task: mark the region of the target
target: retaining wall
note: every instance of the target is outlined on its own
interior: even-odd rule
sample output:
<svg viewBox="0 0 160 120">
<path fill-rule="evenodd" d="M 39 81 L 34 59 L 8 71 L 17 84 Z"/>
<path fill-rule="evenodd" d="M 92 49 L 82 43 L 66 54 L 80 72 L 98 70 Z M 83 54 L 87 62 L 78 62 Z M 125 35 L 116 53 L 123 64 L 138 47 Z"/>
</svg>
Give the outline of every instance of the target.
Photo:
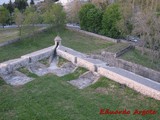
<svg viewBox="0 0 160 120">
<path fill-rule="evenodd" d="M 101 75 L 106 77 L 119 83 L 124 84 L 129 87 L 143 94 L 154 98 L 160 100 L 160 83 L 152 81 L 153 80 L 148 79 L 130 72 L 119 68 L 107 66 L 106 63 L 100 60 L 92 59 L 90 58 L 86 55 L 82 53 L 78 52 L 66 47 L 62 46 L 60 47 L 58 47 L 57 52 L 58 55 L 72 62 L 78 66 L 83 67 L 91 71 L 99 73 Z M 51 46 L 51 47 L 43 49 L 39 51 L 34 52 L 23 56 L 21 58 L 8 61 L 1 63 L 0 64 L 0 70 L 1 74 L 7 74 L 4 72 L 12 72 L 12 71 L 24 66 L 26 66 L 31 63 L 33 63 L 50 56 L 54 48 L 54 46 Z"/>
<path fill-rule="evenodd" d="M 129 87 L 143 94 L 157 99 L 160 100 L 160 83 L 152 81 L 152 80 L 145 78 L 136 74 L 130 72 L 123 69 L 114 67 L 106 66 L 106 63 L 102 61 L 94 59 L 89 58 L 83 54 L 82 56 L 78 54 L 80 53 L 73 50 L 67 50 L 67 48 L 63 47 L 61 49 L 61 47 L 57 50 L 57 54 L 64 58 L 73 62 L 73 61 L 77 61 L 75 62 L 74 63 L 78 66 L 83 67 L 91 71 L 99 73 L 101 75 L 106 77 L 119 83 L 124 84 Z"/>
<path fill-rule="evenodd" d="M 120 40 L 115 39 L 104 36 L 90 32 L 84 31 L 85 30 L 76 29 L 69 27 L 67 27 L 67 29 L 78 32 L 84 34 L 94 37 L 105 40 L 112 42 L 113 42 L 117 43 L 120 42 Z"/>
<path fill-rule="evenodd" d="M 114 53 L 106 52 L 102 52 L 101 55 L 91 55 L 92 58 L 99 59 L 106 62 L 111 66 L 113 66 L 127 70 L 142 76 L 153 80 L 159 82 L 160 82 L 160 72 L 149 68 L 145 67 L 141 65 L 130 62 L 119 58 L 115 58 L 115 54 Z"/>
<path fill-rule="evenodd" d="M 21 58 L 11 60 L 1 63 L 0 64 L 0 75 L 3 75 L 1 74 L 5 75 L 11 73 L 15 70 L 19 68 L 27 66 L 32 63 L 34 63 L 38 61 L 46 58 L 50 56 L 54 48 L 54 46 L 53 46 L 46 48 L 32 53 L 22 56 L 21 57 Z"/>
</svg>

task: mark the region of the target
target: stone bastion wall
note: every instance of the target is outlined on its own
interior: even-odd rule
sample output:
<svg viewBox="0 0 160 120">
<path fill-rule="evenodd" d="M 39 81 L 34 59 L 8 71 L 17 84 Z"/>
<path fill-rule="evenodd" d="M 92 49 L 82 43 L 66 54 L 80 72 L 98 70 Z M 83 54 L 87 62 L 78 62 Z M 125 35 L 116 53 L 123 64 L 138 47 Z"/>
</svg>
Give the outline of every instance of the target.
<svg viewBox="0 0 160 120">
<path fill-rule="evenodd" d="M 143 94 L 154 98 L 160 100 L 160 83 L 156 82 L 133 73 L 120 68 L 113 67 L 107 66 L 107 63 L 97 59 L 93 59 L 88 56 L 85 54 L 81 53 L 69 48 L 63 46 L 59 46 L 57 50 L 57 52 L 58 56 L 59 56 L 70 61 L 76 65 L 80 67 L 83 67 L 91 71 L 96 72 L 102 76 L 106 77 L 121 84 L 124 84 L 129 87 Z M 38 62 L 38 61 L 49 57 L 54 49 L 54 46 L 53 46 L 46 48 L 23 56 L 17 59 L 11 60 L 1 63 L 0 64 L 0 77 L 3 73 L 3 75 L 6 75 L 10 73 L 19 68 L 27 66 L 32 63 Z"/>
</svg>

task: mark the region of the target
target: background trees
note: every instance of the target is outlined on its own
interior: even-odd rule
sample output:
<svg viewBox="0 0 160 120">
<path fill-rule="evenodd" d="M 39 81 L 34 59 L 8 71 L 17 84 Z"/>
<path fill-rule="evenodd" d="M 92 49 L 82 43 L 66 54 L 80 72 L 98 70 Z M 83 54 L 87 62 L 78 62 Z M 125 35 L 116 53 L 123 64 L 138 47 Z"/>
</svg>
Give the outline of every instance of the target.
<svg viewBox="0 0 160 120">
<path fill-rule="evenodd" d="M 3 6 L 1 7 L 0 8 L 0 22 L 2 25 L 4 29 L 4 26 L 7 22 L 9 19 L 9 11 L 5 8 Z"/>
<path fill-rule="evenodd" d="M 39 13 L 37 12 L 35 7 L 31 6 L 32 7 L 29 7 L 25 10 L 24 15 L 24 24 L 31 25 L 32 25 L 33 29 L 33 33 L 34 32 L 35 24 L 41 23 L 42 19 Z"/>
<path fill-rule="evenodd" d="M 67 21 L 73 23 L 79 23 L 80 22 L 79 19 L 78 14 L 81 8 L 82 4 L 79 0 L 73 0 L 75 1 L 69 2 L 67 3 L 66 7 L 65 11 L 66 10 L 67 17 Z"/>
<path fill-rule="evenodd" d="M 107 36 L 115 38 L 119 38 L 121 36 L 121 32 L 118 28 L 117 26 L 118 22 L 122 19 L 122 15 L 118 4 L 112 4 L 110 5 L 109 5 L 104 13 L 102 21 L 102 34 L 106 35 Z"/>
<path fill-rule="evenodd" d="M 81 9 L 79 13 L 80 22 L 81 28 L 86 30 L 92 32 L 98 33 L 99 32 L 101 28 L 102 12 L 102 11 L 94 6 L 95 5 L 89 4 L 85 4 Z"/>
<path fill-rule="evenodd" d="M 22 25 L 24 20 L 24 16 L 16 7 L 14 15 L 16 25 L 18 25 L 19 31 L 19 36 L 23 35 L 22 34 Z"/>
<path fill-rule="evenodd" d="M 19 9 L 21 12 L 25 12 L 24 11 L 28 5 L 27 1 L 29 0 L 15 0 L 14 5 L 15 3 L 15 7 Z"/>
<path fill-rule="evenodd" d="M 93 9 L 96 7 L 92 4 L 84 4 L 86 5 L 82 6 L 81 10 L 79 12 L 79 16 L 81 29 L 87 30 L 89 26 L 88 23 L 90 21 L 87 21 L 87 13 L 90 9 L 94 8 Z"/>
<path fill-rule="evenodd" d="M 42 17 L 43 15 L 44 23 L 46 23 L 51 24 L 52 28 L 54 26 L 64 26 L 65 22 L 66 15 L 61 4 L 52 4 L 52 6 L 47 9 L 43 14 Z"/>
</svg>

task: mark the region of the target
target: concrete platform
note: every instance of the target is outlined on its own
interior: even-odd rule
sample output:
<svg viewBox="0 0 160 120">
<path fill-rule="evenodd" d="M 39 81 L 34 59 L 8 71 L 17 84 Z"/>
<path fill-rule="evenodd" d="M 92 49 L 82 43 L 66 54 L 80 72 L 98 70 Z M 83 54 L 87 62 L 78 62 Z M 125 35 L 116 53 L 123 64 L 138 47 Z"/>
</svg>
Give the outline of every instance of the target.
<svg viewBox="0 0 160 120">
<path fill-rule="evenodd" d="M 97 80 L 98 82 L 98 80 L 100 77 L 100 75 L 96 73 L 94 73 L 90 71 L 86 72 L 79 77 L 78 79 L 69 81 L 68 82 L 74 86 L 80 89 L 83 89 L 91 85 L 92 84 L 94 84 Z"/>
<path fill-rule="evenodd" d="M 23 85 L 33 80 L 33 78 L 28 77 L 24 74 L 18 71 L 15 71 L 7 75 L 1 76 L 7 84 L 9 84 L 15 86 Z"/>
<path fill-rule="evenodd" d="M 64 64 L 60 67 L 55 69 L 49 69 L 50 73 L 52 73 L 60 77 L 74 72 L 77 68 L 77 66 L 76 66 L 72 63 L 70 62 L 68 62 Z"/>
<path fill-rule="evenodd" d="M 48 68 L 43 64 L 39 62 L 36 63 L 32 64 L 31 64 L 28 66 L 27 67 L 30 72 L 35 74 L 39 76 L 42 76 L 48 74 L 49 72 Z"/>
</svg>

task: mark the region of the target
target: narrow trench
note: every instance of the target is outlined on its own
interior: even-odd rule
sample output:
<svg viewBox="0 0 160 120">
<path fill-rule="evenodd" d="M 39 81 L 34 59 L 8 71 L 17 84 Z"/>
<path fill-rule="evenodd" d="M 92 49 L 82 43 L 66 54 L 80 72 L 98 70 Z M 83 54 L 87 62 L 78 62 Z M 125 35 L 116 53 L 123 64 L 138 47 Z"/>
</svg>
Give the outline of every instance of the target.
<svg viewBox="0 0 160 120">
<path fill-rule="evenodd" d="M 51 64 L 53 61 L 57 56 L 57 47 L 59 46 L 59 42 L 57 42 L 56 46 L 53 51 L 53 54 L 51 54 L 51 59 L 50 57 L 49 63 Z"/>
<path fill-rule="evenodd" d="M 56 56 L 57 58 L 57 47 L 59 46 L 59 42 L 57 42 L 57 44 L 55 48 L 54 49 L 53 56 L 53 60 Z"/>
</svg>

